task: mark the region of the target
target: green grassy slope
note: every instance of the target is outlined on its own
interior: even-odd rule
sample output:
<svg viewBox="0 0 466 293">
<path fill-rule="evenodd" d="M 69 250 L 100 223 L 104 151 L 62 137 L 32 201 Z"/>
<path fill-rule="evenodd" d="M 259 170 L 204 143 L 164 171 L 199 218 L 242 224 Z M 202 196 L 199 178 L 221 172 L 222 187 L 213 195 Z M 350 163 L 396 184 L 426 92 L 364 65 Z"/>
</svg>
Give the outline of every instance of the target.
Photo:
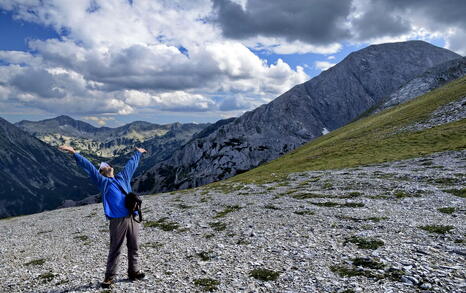
<svg viewBox="0 0 466 293">
<path fill-rule="evenodd" d="M 418 131 L 399 131 L 400 128 L 428 119 L 431 113 L 439 107 L 456 100 L 466 95 L 466 76 L 433 91 L 392 109 L 388 109 L 376 115 L 363 118 L 316 139 L 277 159 L 261 166 L 227 180 L 231 182 L 256 183 L 263 183 L 286 177 L 290 173 L 311 170 L 336 169 L 411 158 L 447 150 L 460 150 L 466 148 L 466 119 Z"/>
</svg>

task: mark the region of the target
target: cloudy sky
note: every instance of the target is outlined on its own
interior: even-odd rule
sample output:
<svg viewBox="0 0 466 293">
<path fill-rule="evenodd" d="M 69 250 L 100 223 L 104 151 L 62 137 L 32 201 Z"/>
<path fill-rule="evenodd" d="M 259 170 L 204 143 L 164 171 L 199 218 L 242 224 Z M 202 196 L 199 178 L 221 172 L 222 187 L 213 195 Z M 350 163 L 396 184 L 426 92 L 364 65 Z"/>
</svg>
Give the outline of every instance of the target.
<svg viewBox="0 0 466 293">
<path fill-rule="evenodd" d="M 213 122 L 220 119 L 239 115 L 273 99 L 293 86 L 308 80 L 341 60 L 351 52 L 375 43 L 421 39 L 454 51 L 462 55 L 466 55 L 466 1 L 462 0 L 262 0 L 54 0 L 0 0 L 0 116 L 14 122 L 24 119 L 41 120 L 63 114 L 98 125 L 116 126 L 135 120 L 143 120 L 157 123 L 186 122 Z"/>
</svg>

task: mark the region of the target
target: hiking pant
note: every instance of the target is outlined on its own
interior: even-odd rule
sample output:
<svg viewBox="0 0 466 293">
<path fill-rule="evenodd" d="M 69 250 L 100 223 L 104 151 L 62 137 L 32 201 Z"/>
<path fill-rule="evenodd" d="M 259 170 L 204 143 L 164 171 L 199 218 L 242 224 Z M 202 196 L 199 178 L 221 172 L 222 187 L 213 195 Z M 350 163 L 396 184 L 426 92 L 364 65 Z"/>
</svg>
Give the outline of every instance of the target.
<svg viewBox="0 0 466 293">
<path fill-rule="evenodd" d="M 111 218 L 109 223 L 110 237 L 110 245 L 105 276 L 105 279 L 112 278 L 116 275 L 117 267 L 122 245 L 126 237 L 127 242 L 128 254 L 128 274 L 134 273 L 138 271 L 138 243 L 139 223 L 136 222 L 131 215 L 123 218 Z"/>
</svg>

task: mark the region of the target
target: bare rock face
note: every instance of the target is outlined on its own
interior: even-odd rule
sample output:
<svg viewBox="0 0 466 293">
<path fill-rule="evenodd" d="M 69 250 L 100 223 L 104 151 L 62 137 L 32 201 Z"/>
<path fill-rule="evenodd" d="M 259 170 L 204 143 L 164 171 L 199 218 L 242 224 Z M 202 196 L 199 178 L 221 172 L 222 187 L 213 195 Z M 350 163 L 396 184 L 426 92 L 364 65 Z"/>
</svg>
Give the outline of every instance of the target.
<svg viewBox="0 0 466 293">
<path fill-rule="evenodd" d="M 375 112 L 380 112 L 380 111 L 397 105 L 408 101 L 416 97 L 424 94 L 447 83 L 448 82 L 466 75 L 466 57 L 461 57 L 456 59 L 448 61 L 428 69 L 427 71 L 411 80 L 393 93 L 389 95 L 386 101 L 380 106 L 379 106 Z"/>
<path fill-rule="evenodd" d="M 294 87 L 271 102 L 230 121 L 222 121 L 210 126 L 210 131 L 190 141 L 166 160 L 156 165 L 137 179 L 136 188 L 139 192 L 157 192 L 194 187 L 233 176 L 271 160 L 311 140 L 352 121 L 369 109 L 376 106 L 387 96 L 415 77 L 429 69 L 428 68 L 462 56 L 422 41 L 409 41 L 407 42 L 373 45 L 348 55 L 343 61 L 312 79 Z"/>
<path fill-rule="evenodd" d="M 63 153 L 32 136 L 5 120 L 0 118 L 0 203 L 0 218 L 5 217 L 33 213 L 56 208 L 66 200 L 80 200 L 90 195 L 98 192 L 84 173 L 79 169 L 71 156 Z"/>
</svg>

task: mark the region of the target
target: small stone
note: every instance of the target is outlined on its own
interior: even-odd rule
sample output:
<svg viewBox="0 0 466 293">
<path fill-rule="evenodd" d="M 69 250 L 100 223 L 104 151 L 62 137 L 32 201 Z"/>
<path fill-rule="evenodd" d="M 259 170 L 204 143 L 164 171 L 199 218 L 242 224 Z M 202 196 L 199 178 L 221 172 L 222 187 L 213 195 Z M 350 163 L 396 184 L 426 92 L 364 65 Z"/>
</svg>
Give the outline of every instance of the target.
<svg viewBox="0 0 466 293">
<path fill-rule="evenodd" d="M 403 269 L 406 271 L 411 271 L 412 267 L 411 265 L 406 265 L 408 266 L 403 266 Z"/>
<path fill-rule="evenodd" d="M 420 288 L 423 289 L 430 289 L 432 288 L 432 284 L 428 283 L 424 283 L 420 285 Z"/>
<path fill-rule="evenodd" d="M 413 284 L 413 283 L 409 278 L 408 280 L 407 276 L 402 276 L 401 279 L 401 281 L 407 285 L 408 285 L 412 286 Z"/>
<path fill-rule="evenodd" d="M 406 276 L 407 279 L 409 280 L 415 285 L 419 284 L 419 281 L 414 277 L 410 276 Z"/>
</svg>

